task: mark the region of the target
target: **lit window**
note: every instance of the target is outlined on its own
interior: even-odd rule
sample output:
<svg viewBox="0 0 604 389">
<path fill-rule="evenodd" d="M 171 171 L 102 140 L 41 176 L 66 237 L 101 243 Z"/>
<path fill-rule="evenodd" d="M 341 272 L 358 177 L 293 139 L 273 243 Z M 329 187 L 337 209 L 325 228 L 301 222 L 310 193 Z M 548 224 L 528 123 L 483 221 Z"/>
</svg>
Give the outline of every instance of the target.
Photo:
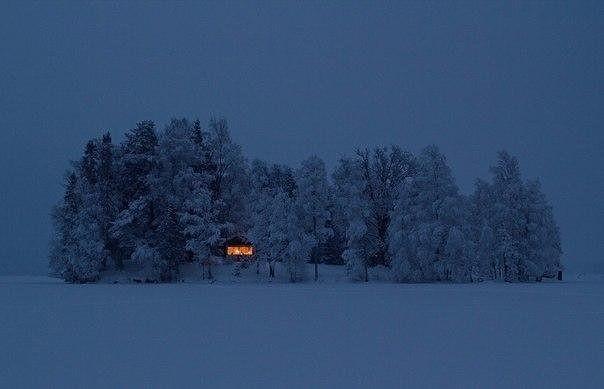
<svg viewBox="0 0 604 389">
<path fill-rule="evenodd" d="M 253 255 L 253 246 L 247 245 L 239 245 L 235 246 L 227 246 L 227 255 L 232 256 L 249 256 Z"/>
</svg>

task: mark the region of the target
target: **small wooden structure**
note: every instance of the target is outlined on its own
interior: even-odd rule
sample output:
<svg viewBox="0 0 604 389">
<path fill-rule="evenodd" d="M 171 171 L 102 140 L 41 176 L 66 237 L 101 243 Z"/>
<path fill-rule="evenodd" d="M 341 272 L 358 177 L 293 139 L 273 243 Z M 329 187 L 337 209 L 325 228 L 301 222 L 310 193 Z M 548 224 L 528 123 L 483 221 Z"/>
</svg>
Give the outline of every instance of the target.
<svg viewBox="0 0 604 389">
<path fill-rule="evenodd" d="M 236 237 L 231 239 L 227 240 L 225 247 L 225 256 L 229 259 L 237 261 L 244 261 L 251 260 L 254 255 L 254 248 L 252 244 L 244 238 L 240 237 Z"/>
</svg>

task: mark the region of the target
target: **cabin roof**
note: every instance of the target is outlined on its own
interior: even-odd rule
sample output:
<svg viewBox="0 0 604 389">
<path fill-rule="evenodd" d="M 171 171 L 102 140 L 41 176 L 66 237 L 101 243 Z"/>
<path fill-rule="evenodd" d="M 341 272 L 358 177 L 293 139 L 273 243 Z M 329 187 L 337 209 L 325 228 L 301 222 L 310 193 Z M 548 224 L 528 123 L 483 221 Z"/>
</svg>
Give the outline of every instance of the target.
<svg viewBox="0 0 604 389">
<path fill-rule="evenodd" d="M 245 238 L 240 236 L 236 236 L 227 240 L 226 243 L 227 246 L 237 246 L 242 245 L 249 246 L 253 244 L 250 241 Z"/>
</svg>

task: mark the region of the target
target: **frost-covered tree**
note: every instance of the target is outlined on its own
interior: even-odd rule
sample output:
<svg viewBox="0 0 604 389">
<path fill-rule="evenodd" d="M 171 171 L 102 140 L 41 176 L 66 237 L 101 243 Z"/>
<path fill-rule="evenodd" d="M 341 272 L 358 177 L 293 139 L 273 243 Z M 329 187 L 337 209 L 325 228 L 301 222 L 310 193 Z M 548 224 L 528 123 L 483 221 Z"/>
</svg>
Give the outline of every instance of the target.
<svg viewBox="0 0 604 389">
<path fill-rule="evenodd" d="M 111 226 L 116 217 L 119 212 L 119 194 L 117 190 L 117 182 L 115 160 L 115 146 L 113 145 L 111 136 L 109 132 L 104 134 L 99 142 L 97 178 L 97 182 L 95 190 L 98 194 L 99 206 L 100 213 L 98 219 L 99 228 L 105 251 L 103 263 L 103 268 L 110 266 L 117 266 L 116 258 L 120 258 L 121 254 L 117 243 L 111 235 Z"/>
<path fill-rule="evenodd" d="M 127 204 L 138 197 L 145 194 L 149 191 L 149 187 L 147 179 L 150 172 L 154 169 L 157 162 L 158 145 L 158 141 L 155 123 L 151 121 L 140 121 L 133 129 L 126 133 L 126 140 L 120 147 L 119 163 L 117 167 L 120 178 L 120 191 L 123 195 L 123 202 Z"/>
<path fill-rule="evenodd" d="M 553 216 L 552 209 L 541 190 L 541 185 L 537 180 L 527 182 L 525 187 L 524 212 L 526 219 L 526 229 L 527 269 L 529 276 L 533 276 L 540 280 L 543 275 L 549 276 L 553 275 L 562 268 L 560 261 L 562 252 L 558 228 Z"/>
<path fill-rule="evenodd" d="M 287 251 L 287 256 L 285 260 L 286 267 L 289 275 L 289 280 L 293 283 L 303 281 L 306 279 L 306 262 L 309 256 L 308 254 L 309 248 L 305 241 L 299 235 L 290 235 Z"/>
<path fill-rule="evenodd" d="M 185 257 L 186 236 L 180 218 L 185 210 L 185 204 L 191 197 L 191 187 L 196 179 L 200 180 L 199 185 L 203 185 L 203 176 L 194 174 L 192 167 L 195 161 L 195 149 L 192 137 L 193 130 L 187 119 L 172 119 L 159 135 L 159 151 L 157 168 L 150 178 L 152 185 L 151 192 L 154 200 L 158 205 L 157 220 L 154 224 L 158 227 L 155 239 L 159 252 L 176 272 L 178 272 L 178 265 Z"/>
<path fill-rule="evenodd" d="M 212 251 L 219 241 L 221 225 L 217 219 L 217 201 L 213 201 L 210 194 L 211 172 L 203 163 L 206 156 L 203 144 L 198 144 L 199 126 L 197 122 L 191 123 L 185 119 L 173 119 L 159 135 L 159 152 L 157 168 L 149 181 L 153 183 L 151 192 L 155 203 L 160 204 L 157 214 L 157 231 L 154 236 L 153 243 L 164 265 L 159 275 L 161 280 L 169 280 L 179 273 L 179 263 L 190 257 L 202 264 L 208 265 L 208 271 L 211 276 L 210 259 Z"/>
<path fill-rule="evenodd" d="M 149 278 L 163 282 L 178 279 L 179 273 L 179 266 L 184 257 L 185 241 L 185 237 L 182 229 L 179 223 L 177 205 L 169 204 L 162 209 L 161 216 L 158 221 L 157 230 L 154 235 L 153 246 L 157 254 L 156 260 L 152 263 L 150 275 L 148 274 Z"/>
<path fill-rule="evenodd" d="M 270 279 L 275 277 L 275 262 L 282 262 L 285 266 L 291 282 L 303 281 L 306 277 L 306 263 L 309 259 L 312 240 L 304 229 L 304 225 L 300 218 L 301 213 L 296 198 L 298 193 L 295 176 L 290 168 L 277 164 L 270 165 L 260 160 L 256 160 L 251 163 L 250 176 L 251 190 L 249 197 L 252 221 L 248 236 L 255 245 L 257 260 L 268 265 Z"/>
<path fill-rule="evenodd" d="M 186 252 L 198 263 L 207 267 L 208 278 L 212 279 L 212 265 L 218 262 L 214 253 L 220 242 L 221 225 L 218 220 L 217 211 L 210 189 L 211 176 L 208 166 L 208 147 L 204 140 L 208 137 L 201 128 L 200 122 L 196 119 L 191 126 L 190 136 L 192 155 L 187 168 L 180 173 L 177 178 L 179 191 L 182 197 L 180 212 L 180 220 L 186 240 Z"/>
<path fill-rule="evenodd" d="M 249 206 L 246 194 L 249 188 L 248 168 L 240 146 L 232 141 L 226 119 L 212 119 L 209 124 L 208 130 L 204 135 L 204 140 L 206 155 L 205 165 L 210 178 L 209 189 L 217 211 L 217 219 L 221 227 L 222 242 L 232 236 L 241 235 L 245 233 L 249 227 L 249 219 L 248 212 Z"/>
<path fill-rule="evenodd" d="M 345 158 L 340 160 L 333 175 L 339 209 L 340 221 L 345 223 L 346 247 L 342 254 L 348 277 L 354 280 L 361 280 L 368 281 L 368 271 L 370 256 L 367 251 L 369 237 L 367 233 L 366 221 L 369 217 L 367 198 L 363 194 L 364 184 L 359 161 Z"/>
<path fill-rule="evenodd" d="M 190 122 L 185 119 L 174 119 L 158 134 L 152 121 L 142 121 L 126 134 L 126 140 L 117 147 L 113 145 L 109 134 L 87 143 L 83 157 L 75 163 L 63 201 L 52 211 L 56 233 L 51 243 L 50 266 L 52 271 L 72 281 L 85 281 L 97 279 L 100 271 L 110 268 L 122 269 L 126 261 L 137 264 L 143 279 L 157 281 L 169 281 L 178 277 L 179 263 L 187 258 L 206 262 L 230 234 L 245 232 L 249 223 L 248 184 L 247 166 L 238 145 L 231 141 L 225 120 L 212 120 L 207 131 L 202 130 L 199 121 Z"/>
<path fill-rule="evenodd" d="M 468 212 L 468 219 L 470 231 L 470 238 L 472 241 L 475 249 L 472 263 L 473 275 L 474 279 L 494 279 L 497 271 L 497 259 L 495 255 L 495 237 L 493 229 L 492 220 L 494 209 L 494 201 L 490 184 L 482 180 L 478 179 L 475 183 L 475 188 L 473 194 L 469 197 Z"/>
<path fill-rule="evenodd" d="M 329 201 L 327 205 L 327 209 L 330 215 L 330 218 L 327 222 L 327 227 L 331 230 L 331 234 L 323 245 L 322 253 L 323 257 L 322 259 L 324 263 L 335 265 L 340 265 L 344 264 L 342 254 L 346 247 L 346 228 L 347 224 L 344 207 L 338 200 L 335 193 L 335 189 L 333 185 L 330 185 L 330 190 Z"/>
<path fill-rule="evenodd" d="M 327 179 L 327 175 L 324 162 L 315 155 L 303 161 L 300 168 L 296 171 L 296 178 L 298 191 L 296 202 L 296 210 L 299 226 L 309 239 L 308 243 L 311 251 L 310 257 L 314 265 L 314 278 L 316 282 L 319 276 L 318 271 L 318 264 L 321 260 L 322 252 L 329 238 L 333 237 L 333 231 L 330 226 L 331 218 L 331 214 L 329 209 L 331 198 L 331 192 Z"/>
<path fill-rule="evenodd" d="M 529 269 L 526 262 L 527 226 L 523 211 L 524 188 L 517 159 L 503 151 L 498 154 L 498 162 L 490 168 L 493 176 L 492 191 L 494 207 L 491 219 L 497 244 L 495 248 L 495 253 L 498 263 L 495 278 L 510 281 L 525 280 Z"/>
<path fill-rule="evenodd" d="M 509 281 L 526 281 L 552 275 L 560 268 L 561 248 L 558 229 L 549 206 L 537 181 L 523 182 L 517 160 L 504 151 L 499 153 L 496 165 L 491 168 L 493 178 L 491 184 L 478 180 L 471 201 L 470 219 L 472 226 L 472 234 L 476 249 L 476 255 L 481 268 L 483 277 Z"/>
<path fill-rule="evenodd" d="M 75 227 L 76 243 L 71 258 L 73 271 L 78 282 L 85 282 L 96 281 L 105 263 L 108 252 L 105 248 L 101 227 L 104 209 L 102 201 L 99 179 L 100 163 L 98 141 L 92 140 L 87 143 L 82 160 L 79 164 L 79 171 L 80 179 L 77 187 L 82 201 Z"/>
<path fill-rule="evenodd" d="M 269 278 L 275 278 L 274 268 L 277 261 L 285 264 L 292 282 L 299 281 L 305 278 L 304 268 L 308 255 L 308 243 L 303 238 L 303 232 L 298 223 L 294 210 L 294 199 L 290 198 L 282 189 L 278 188 L 274 191 L 265 191 L 255 199 L 253 214 L 255 215 L 253 226 L 250 231 L 250 237 L 254 243 L 259 260 L 268 264 L 269 270 Z"/>
<path fill-rule="evenodd" d="M 475 244 L 475 265 L 473 274 L 475 279 L 494 279 L 496 276 L 498 263 L 496 255 L 496 245 L 495 236 L 492 228 L 488 222 L 480 223 L 477 233 Z"/>
<path fill-rule="evenodd" d="M 332 176 L 333 186 L 328 182 L 324 164 L 317 156 L 305 160 L 295 172 L 289 167 L 255 160 L 248 166 L 239 146 L 233 142 L 225 119 L 212 119 L 205 130 L 198 120 L 174 119 L 158 133 L 152 121 L 142 121 L 126 134 L 124 142 L 114 146 L 109 133 L 87 143 L 82 157 L 74 162 L 66 178 L 64 195 L 52 212 L 54 230 L 49 255 L 50 271 L 70 282 L 94 282 L 107 270 L 126 270 L 131 274 L 136 271 L 140 279 L 163 282 L 178 280 L 182 261 L 195 261 L 206 266 L 211 276 L 211 264 L 219 261 L 225 241 L 231 237 L 247 235 L 255 245 L 257 259 L 268 264 L 270 278 L 275 276 L 275 262 L 282 262 L 292 283 L 306 279 L 306 261 L 315 262 L 315 281 L 318 277 L 317 262 L 344 263 L 350 279 L 369 281 L 369 267 L 387 266 L 395 281 L 464 281 L 486 279 L 525 281 L 553 275 L 562 267 L 560 235 L 552 211 L 537 181 L 523 182 L 516 159 L 504 152 L 499 154 L 497 164 L 491 168 L 492 182 L 477 181 L 474 193 L 468 199 L 460 194 L 444 156 L 433 146 L 427 148 L 416 158 L 396 147 L 359 151 L 353 157 L 341 159 Z"/>
<path fill-rule="evenodd" d="M 385 148 L 376 148 L 372 158 L 368 151 L 358 152 L 357 156 L 360 166 L 362 179 L 364 184 L 363 195 L 366 199 L 368 213 L 365 222 L 368 236 L 367 245 L 370 265 L 389 265 L 390 260 L 388 256 L 388 227 L 390 223 L 390 216 L 393 209 L 397 189 L 404 180 L 414 174 L 415 163 L 411 154 L 405 152 L 393 145 L 389 150 Z"/>
<path fill-rule="evenodd" d="M 388 227 L 390 223 L 390 214 L 394 206 L 394 197 L 401 182 L 414 174 L 414 160 L 411 154 L 404 152 L 397 147 L 389 148 L 378 148 L 372 154 L 367 150 L 357 152 L 354 158 L 346 158 L 341 160 L 334 173 L 335 196 L 337 204 L 334 220 L 343 220 L 345 225 L 347 246 L 342 255 L 346 262 L 349 276 L 354 279 L 362 278 L 367 279 L 367 267 L 379 265 L 390 265 L 388 246 Z"/>
<path fill-rule="evenodd" d="M 270 240 L 271 210 L 273 197 L 271 193 L 263 191 L 253 192 L 253 200 L 251 204 L 252 226 L 247 235 L 254 244 L 257 263 L 263 263 L 267 264 L 269 271 L 269 278 L 274 278 L 274 263 L 277 259 L 273 254 Z"/>
<path fill-rule="evenodd" d="M 78 220 L 79 213 L 82 206 L 82 201 L 77 189 L 78 185 L 78 177 L 73 170 L 66 175 L 65 182 L 65 193 L 60 203 L 54 206 L 51 214 L 53 225 L 53 234 L 50 245 L 49 264 L 50 272 L 66 280 L 72 281 L 74 277 L 70 259 L 70 255 L 73 247 L 77 244 L 77 240 L 75 230 Z"/>
<path fill-rule="evenodd" d="M 131 258 L 140 265 L 140 277 L 146 280 L 161 281 L 170 281 L 178 277 L 180 262 L 185 258 L 187 241 L 185 228 L 181 223 L 181 216 L 185 209 L 185 203 L 191 196 L 190 187 L 196 185 L 192 166 L 195 159 L 195 150 L 192 138 L 192 128 L 186 119 L 173 119 L 158 136 L 149 122 L 142 122 L 126 139 L 123 168 L 133 172 L 133 176 L 127 180 L 138 187 L 126 209 L 121 212 L 113 226 L 113 235 L 124 247 L 131 247 Z M 141 263 L 145 258 L 151 262 Z M 140 140 L 137 136 L 145 138 Z"/>
<path fill-rule="evenodd" d="M 284 192 L 288 197 L 294 199 L 297 195 L 297 185 L 294 171 L 288 166 L 276 164 L 269 164 L 264 161 L 256 159 L 252 161 L 249 174 L 250 186 L 250 195 L 253 199 L 254 195 L 265 192 L 272 192 L 278 189 Z"/>
<path fill-rule="evenodd" d="M 469 258 L 471 253 L 466 235 L 467 227 L 465 223 L 465 202 L 459 192 L 445 158 L 435 146 L 429 146 L 423 150 L 417 159 L 417 171 L 414 177 L 409 178 L 399 187 L 397 203 L 392 213 L 392 220 L 389 230 L 389 241 L 392 260 L 392 276 L 395 281 L 465 281 L 470 279 Z"/>
<path fill-rule="evenodd" d="M 138 123 L 134 129 L 127 133 L 125 142 L 119 146 L 116 168 L 117 175 L 116 184 L 119 194 L 119 213 L 112 224 L 111 235 L 118 247 L 119 253 L 115 259 L 119 268 L 123 266 L 124 261 L 132 259 L 133 254 L 138 251 L 138 253 L 149 252 L 146 248 L 151 247 L 154 224 L 157 218 L 158 206 L 154 201 L 150 179 L 158 167 L 158 140 L 154 122 L 148 121 L 143 121 Z M 137 250 L 137 246 L 143 246 L 145 250 Z"/>
<path fill-rule="evenodd" d="M 218 244 L 220 240 L 220 227 L 216 220 L 216 212 L 208 189 L 200 182 L 193 177 L 187 177 L 189 188 L 187 188 L 188 193 L 182 205 L 180 212 L 180 221 L 186 241 L 185 248 L 192 258 L 200 264 L 207 266 L 208 278 L 213 279 L 211 267 L 217 262 L 213 254 L 213 250 Z"/>
<path fill-rule="evenodd" d="M 68 174 L 65 194 L 62 202 L 55 207 L 52 215 L 55 228 L 55 235 L 51 243 L 51 250 L 49 258 L 51 272 L 59 275 L 68 282 L 93 282 L 98 279 L 106 254 L 99 223 L 101 211 L 98 193 L 94 188 L 97 181 L 95 158 L 97 153 L 97 149 L 93 142 L 89 142 L 86 147 L 83 159 L 78 163 L 74 164 L 74 171 Z"/>
<path fill-rule="evenodd" d="M 297 189 L 294 173 L 290 168 L 282 165 L 270 164 L 260 160 L 255 160 L 251 162 L 250 175 L 250 189 L 249 198 L 251 221 L 251 226 L 248 236 L 254 244 L 258 263 L 266 263 L 269 270 L 269 279 L 274 277 L 274 263 L 283 260 L 286 256 L 287 245 L 283 243 L 286 233 L 279 234 L 279 231 L 286 231 L 288 226 L 287 213 L 282 210 L 289 207 L 293 210 Z M 275 248 L 270 242 L 277 242 Z"/>
<path fill-rule="evenodd" d="M 73 232 L 76 243 L 69 248 L 68 257 L 70 261 L 71 281 L 80 282 L 93 282 L 98 280 L 103 264 L 105 254 L 103 242 L 100 235 L 101 231 L 95 213 L 90 211 L 96 199 L 85 199 L 83 206 L 79 214 L 77 222 Z"/>
</svg>

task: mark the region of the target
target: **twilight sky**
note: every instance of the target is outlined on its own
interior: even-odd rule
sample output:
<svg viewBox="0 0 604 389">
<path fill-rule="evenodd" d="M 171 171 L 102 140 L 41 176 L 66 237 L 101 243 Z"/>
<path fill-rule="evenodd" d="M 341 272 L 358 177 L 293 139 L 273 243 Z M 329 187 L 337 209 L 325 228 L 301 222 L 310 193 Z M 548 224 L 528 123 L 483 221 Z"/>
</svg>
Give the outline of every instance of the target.
<svg viewBox="0 0 604 389">
<path fill-rule="evenodd" d="M 333 166 L 338 157 L 360 147 L 395 143 L 414 152 L 431 143 L 437 143 L 448 157 L 462 191 L 470 193 L 475 177 L 486 177 L 498 149 L 506 149 L 519 158 L 525 178 L 540 178 L 561 228 L 566 266 L 577 269 L 597 263 L 604 270 L 604 88 L 604 2 L 389 2 L 359 1 L 325 2 L 97 3 L 32 3 L 4 1 L 0 4 L 0 273 L 45 273 L 50 209 L 60 196 L 63 173 L 70 159 L 78 158 L 87 139 L 110 129 L 117 141 L 139 120 L 152 119 L 164 125 L 172 116 L 198 117 L 205 121 L 212 113 L 228 117 L 235 140 L 242 144 L 247 157 L 294 164 L 314 152 Z"/>
</svg>

